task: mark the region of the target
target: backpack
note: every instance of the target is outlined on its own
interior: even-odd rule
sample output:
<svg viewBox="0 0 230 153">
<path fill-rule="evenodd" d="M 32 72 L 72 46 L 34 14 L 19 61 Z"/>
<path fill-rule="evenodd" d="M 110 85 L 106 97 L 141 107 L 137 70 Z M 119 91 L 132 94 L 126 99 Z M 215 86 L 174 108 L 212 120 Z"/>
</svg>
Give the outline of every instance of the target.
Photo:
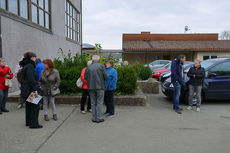
<svg viewBox="0 0 230 153">
<path fill-rule="evenodd" d="M 23 69 L 20 69 L 17 74 L 17 79 L 20 84 L 22 84 L 24 81 L 24 76 Z"/>
</svg>

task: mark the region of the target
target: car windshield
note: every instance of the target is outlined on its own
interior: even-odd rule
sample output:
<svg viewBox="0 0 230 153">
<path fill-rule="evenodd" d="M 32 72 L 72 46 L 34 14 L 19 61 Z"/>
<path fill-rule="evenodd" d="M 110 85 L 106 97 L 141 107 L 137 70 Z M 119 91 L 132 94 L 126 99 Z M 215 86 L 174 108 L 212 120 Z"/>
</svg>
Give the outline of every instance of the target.
<svg viewBox="0 0 230 153">
<path fill-rule="evenodd" d="M 162 68 L 165 69 L 170 69 L 171 67 L 171 63 L 170 63 L 166 65 Z"/>
<path fill-rule="evenodd" d="M 201 64 L 201 66 L 205 69 L 209 68 L 211 66 L 215 63 L 215 61 L 205 60 L 207 61 L 202 61 Z"/>
</svg>

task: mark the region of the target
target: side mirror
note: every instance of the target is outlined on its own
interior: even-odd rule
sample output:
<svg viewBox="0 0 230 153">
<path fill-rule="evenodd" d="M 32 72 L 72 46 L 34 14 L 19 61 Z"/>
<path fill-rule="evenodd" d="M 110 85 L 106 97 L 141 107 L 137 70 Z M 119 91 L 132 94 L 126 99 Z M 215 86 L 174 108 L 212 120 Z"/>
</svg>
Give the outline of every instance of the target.
<svg viewBox="0 0 230 153">
<path fill-rule="evenodd" d="M 217 76 L 216 73 L 209 73 L 208 76 L 208 78 L 215 78 Z"/>
</svg>

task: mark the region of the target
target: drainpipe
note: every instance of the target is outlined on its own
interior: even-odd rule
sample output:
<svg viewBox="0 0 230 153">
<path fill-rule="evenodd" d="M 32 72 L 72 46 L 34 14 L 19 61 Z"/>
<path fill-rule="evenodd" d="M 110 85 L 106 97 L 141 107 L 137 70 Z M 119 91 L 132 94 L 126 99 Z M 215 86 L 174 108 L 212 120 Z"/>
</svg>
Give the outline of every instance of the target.
<svg viewBox="0 0 230 153">
<path fill-rule="evenodd" d="M 0 57 L 2 57 L 2 36 L 1 23 L 1 14 L 0 16 Z"/>
<path fill-rule="evenodd" d="M 80 2 L 81 7 L 80 5 L 81 9 L 81 20 L 80 23 L 81 23 L 80 27 L 81 25 L 80 29 L 81 33 L 80 31 L 81 38 L 80 42 L 81 40 L 81 56 L 82 54 L 82 50 L 83 44 L 82 40 L 83 42 L 83 38 L 81 37 L 83 37 L 82 33 L 83 35 L 82 28 L 82 18 L 83 14 L 82 16 L 83 12 L 82 9 L 83 11 L 82 6 L 82 0 Z"/>
</svg>

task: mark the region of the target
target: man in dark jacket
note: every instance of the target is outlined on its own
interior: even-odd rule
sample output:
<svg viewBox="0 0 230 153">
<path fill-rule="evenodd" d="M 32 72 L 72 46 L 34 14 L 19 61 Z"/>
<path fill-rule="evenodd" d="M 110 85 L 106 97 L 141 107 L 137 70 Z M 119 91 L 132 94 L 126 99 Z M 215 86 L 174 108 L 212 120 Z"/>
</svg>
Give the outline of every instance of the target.
<svg viewBox="0 0 230 153">
<path fill-rule="evenodd" d="M 107 80 L 108 77 L 106 71 L 105 66 L 99 63 L 100 57 L 101 56 L 95 55 L 92 58 L 93 63 L 86 69 L 85 74 L 85 80 L 87 80 L 87 83 L 91 101 L 92 111 L 92 121 L 98 123 L 104 122 L 103 116 L 102 113 L 104 97 L 105 83 L 104 84 L 105 80 Z"/>
<path fill-rule="evenodd" d="M 189 106 L 187 108 L 188 110 L 192 110 L 193 102 L 194 93 L 196 93 L 197 101 L 197 106 L 196 111 L 199 112 L 200 112 L 201 99 L 201 95 L 203 82 L 205 75 L 205 69 L 201 67 L 201 61 L 199 60 L 195 60 L 195 64 L 194 67 L 191 67 L 187 75 L 190 77 L 189 86 Z"/>
<path fill-rule="evenodd" d="M 182 110 L 179 106 L 180 97 L 181 93 L 181 87 L 184 86 L 184 75 L 183 66 L 184 62 L 186 59 L 185 55 L 180 55 L 180 56 L 172 61 L 171 70 L 171 80 L 173 84 L 174 88 L 173 101 L 173 108 L 178 114 L 182 114 Z"/>
</svg>

